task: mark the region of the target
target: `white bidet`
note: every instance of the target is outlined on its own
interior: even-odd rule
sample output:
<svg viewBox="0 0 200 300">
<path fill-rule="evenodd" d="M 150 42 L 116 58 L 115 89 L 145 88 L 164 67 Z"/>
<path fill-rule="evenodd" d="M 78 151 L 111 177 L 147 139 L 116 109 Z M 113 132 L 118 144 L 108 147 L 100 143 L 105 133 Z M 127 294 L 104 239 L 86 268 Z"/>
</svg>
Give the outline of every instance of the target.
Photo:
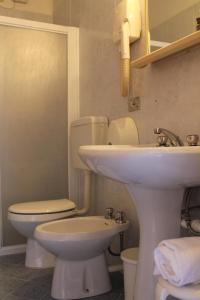
<svg viewBox="0 0 200 300">
<path fill-rule="evenodd" d="M 35 237 L 41 245 L 57 257 L 53 280 L 52 291 L 52 297 L 59 299 L 77 299 L 94 296 L 108 292 L 111 288 L 111 286 L 104 252 L 110 244 L 114 236 L 118 233 L 127 229 L 129 225 L 128 221 L 121 224 L 116 223 L 115 220 L 110 219 L 108 220 L 103 217 L 95 216 L 83 217 L 78 218 L 61 220 L 48 223 L 37 226 L 35 233 Z"/>
</svg>

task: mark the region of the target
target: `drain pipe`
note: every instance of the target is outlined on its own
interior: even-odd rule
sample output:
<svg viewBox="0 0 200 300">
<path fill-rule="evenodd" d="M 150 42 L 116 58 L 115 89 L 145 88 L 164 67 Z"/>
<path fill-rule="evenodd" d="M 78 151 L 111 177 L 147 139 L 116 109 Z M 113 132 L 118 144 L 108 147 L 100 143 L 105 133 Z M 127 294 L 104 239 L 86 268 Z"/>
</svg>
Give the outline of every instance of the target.
<svg viewBox="0 0 200 300">
<path fill-rule="evenodd" d="M 91 171 L 89 170 L 83 170 L 84 179 L 83 190 L 83 208 L 77 210 L 77 215 L 80 216 L 87 214 L 90 208 L 91 204 L 91 197 L 90 193 L 91 181 Z"/>
<path fill-rule="evenodd" d="M 184 219 L 182 219 L 181 222 L 181 226 L 186 229 L 189 229 L 191 232 L 192 233 L 196 235 L 200 235 L 200 220 L 198 219 L 189 221 L 189 223 Z"/>
<path fill-rule="evenodd" d="M 114 252 L 111 248 L 111 246 L 108 247 L 108 252 L 111 254 L 109 255 L 116 256 L 120 257 L 121 255 L 121 253 L 124 249 L 124 232 L 120 232 L 122 233 L 119 233 L 120 241 L 120 249 L 119 253 Z"/>
<path fill-rule="evenodd" d="M 196 207 L 191 207 L 190 205 L 192 197 L 193 191 L 194 193 L 195 188 L 187 188 L 184 195 L 185 208 L 182 211 L 182 215 L 181 226 L 184 228 L 188 229 L 193 235 L 200 236 L 200 220 L 192 220 L 190 213 L 190 211 L 196 208 L 200 208 L 198 206 Z"/>
</svg>

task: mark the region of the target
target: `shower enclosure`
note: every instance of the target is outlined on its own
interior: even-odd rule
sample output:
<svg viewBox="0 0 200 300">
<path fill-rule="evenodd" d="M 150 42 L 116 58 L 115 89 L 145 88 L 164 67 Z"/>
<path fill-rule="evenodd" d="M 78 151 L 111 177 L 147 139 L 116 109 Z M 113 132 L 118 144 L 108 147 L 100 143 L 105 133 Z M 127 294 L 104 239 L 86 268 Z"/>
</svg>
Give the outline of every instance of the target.
<svg viewBox="0 0 200 300">
<path fill-rule="evenodd" d="M 0 53 L 0 143 L 1 147 L 0 158 L 1 180 L 0 235 L 1 247 L 0 254 L 16 251 L 16 245 L 24 243 L 22 238 L 16 233 L 7 220 L 7 210 L 9 205 L 20 202 L 71 197 L 76 198 L 76 180 L 73 170 L 68 162 L 69 148 L 69 129 L 71 121 L 79 117 L 79 58 L 78 29 L 76 28 L 16 19 L 5 17 L 0 17 L 0 38 L 1 42 Z"/>
</svg>

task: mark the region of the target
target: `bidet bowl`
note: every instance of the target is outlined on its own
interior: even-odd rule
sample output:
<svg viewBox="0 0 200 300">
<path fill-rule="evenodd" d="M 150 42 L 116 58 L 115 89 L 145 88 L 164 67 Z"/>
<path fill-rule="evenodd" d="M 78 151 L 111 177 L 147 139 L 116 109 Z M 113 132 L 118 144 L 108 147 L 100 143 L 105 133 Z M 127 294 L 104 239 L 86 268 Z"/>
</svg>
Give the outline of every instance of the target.
<svg viewBox="0 0 200 300">
<path fill-rule="evenodd" d="M 128 221 L 122 224 L 118 224 L 113 220 L 108 220 L 103 217 L 95 216 L 83 217 L 58 221 L 40 225 L 35 229 L 35 237 L 42 246 L 56 255 L 56 267 L 55 265 L 52 287 L 52 297 L 58 299 L 68 300 L 85 298 L 94 296 L 105 293 L 111 290 L 111 286 L 104 252 L 111 242 L 113 237 L 118 233 L 127 229 L 129 225 Z"/>
<path fill-rule="evenodd" d="M 122 224 L 118 224 L 113 220 L 108 220 L 103 217 L 99 216 L 93 216 L 89 217 L 81 217 L 46 223 L 38 226 L 35 231 L 35 237 L 39 242 L 42 246 L 57 256 L 64 259 L 71 260 L 83 260 L 98 256 L 108 247 L 111 242 L 112 238 L 118 233 L 127 229 L 129 225 L 128 221 Z"/>
</svg>

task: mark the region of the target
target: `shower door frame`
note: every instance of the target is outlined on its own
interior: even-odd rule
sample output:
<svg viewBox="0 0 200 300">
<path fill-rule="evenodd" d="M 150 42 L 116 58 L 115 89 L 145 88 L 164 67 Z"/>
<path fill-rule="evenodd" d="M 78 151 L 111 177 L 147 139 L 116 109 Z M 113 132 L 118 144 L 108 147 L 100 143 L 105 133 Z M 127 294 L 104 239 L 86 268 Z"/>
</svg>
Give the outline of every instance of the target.
<svg viewBox="0 0 200 300">
<path fill-rule="evenodd" d="M 70 144 L 70 123 L 80 117 L 80 107 L 79 84 L 79 28 L 75 27 L 64 26 L 47 23 L 40 22 L 23 19 L 1 16 L 0 17 L 0 25 L 21 28 L 29 29 L 48 32 L 61 34 L 66 35 L 68 44 L 67 58 L 67 74 L 68 82 L 66 82 L 68 88 L 67 92 L 68 114 L 68 132 L 65 134 L 68 134 L 68 180 L 69 198 L 75 200 L 79 203 L 79 178 L 71 163 Z M 0 255 L 10 254 L 18 252 L 22 252 L 20 246 L 2 247 L 2 235 L 3 231 L 2 216 L 2 203 L 1 192 L 0 194 Z M 0 181 L 0 193 L 1 191 L 1 179 Z"/>
</svg>

